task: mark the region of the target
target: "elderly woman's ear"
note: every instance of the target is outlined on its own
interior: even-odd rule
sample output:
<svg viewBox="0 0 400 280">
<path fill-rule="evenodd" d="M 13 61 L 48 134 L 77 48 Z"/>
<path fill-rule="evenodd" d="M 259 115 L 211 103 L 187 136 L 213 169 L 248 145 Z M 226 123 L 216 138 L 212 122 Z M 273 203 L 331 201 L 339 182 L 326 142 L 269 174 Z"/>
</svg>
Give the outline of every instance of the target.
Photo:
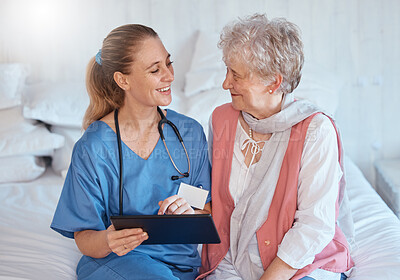
<svg viewBox="0 0 400 280">
<path fill-rule="evenodd" d="M 272 94 L 276 92 L 280 86 L 282 82 L 282 75 L 278 73 L 278 74 L 275 75 L 275 79 L 272 83 L 268 85 L 268 93 Z"/>
</svg>

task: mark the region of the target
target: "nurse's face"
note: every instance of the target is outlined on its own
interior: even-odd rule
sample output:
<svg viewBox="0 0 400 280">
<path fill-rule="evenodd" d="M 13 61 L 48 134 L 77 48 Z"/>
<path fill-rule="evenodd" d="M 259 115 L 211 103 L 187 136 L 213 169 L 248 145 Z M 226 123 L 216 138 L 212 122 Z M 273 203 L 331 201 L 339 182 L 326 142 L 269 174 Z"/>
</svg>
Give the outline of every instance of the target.
<svg viewBox="0 0 400 280">
<path fill-rule="evenodd" d="M 174 79 L 174 72 L 170 55 L 166 50 L 160 39 L 158 38 L 149 37 L 143 41 L 139 51 L 136 52 L 134 62 L 131 68 L 131 73 L 126 76 L 128 87 L 125 91 L 129 99 L 135 100 L 135 102 L 145 106 L 166 106 L 170 104 L 172 100 L 171 95 L 171 84 Z"/>
<path fill-rule="evenodd" d="M 226 77 L 222 85 L 225 90 L 229 90 L 232 98 L 232 106 L 237 110 L 244 111 L 253 115 L 256 116 L 259 110 L 265 110 L 268 102 L 268 87 L 256 74 L 250 75 L 245 63 L 244 63 L 239 60 L 231 60 L 226 61 L 227 70 Z"/>
</svg>

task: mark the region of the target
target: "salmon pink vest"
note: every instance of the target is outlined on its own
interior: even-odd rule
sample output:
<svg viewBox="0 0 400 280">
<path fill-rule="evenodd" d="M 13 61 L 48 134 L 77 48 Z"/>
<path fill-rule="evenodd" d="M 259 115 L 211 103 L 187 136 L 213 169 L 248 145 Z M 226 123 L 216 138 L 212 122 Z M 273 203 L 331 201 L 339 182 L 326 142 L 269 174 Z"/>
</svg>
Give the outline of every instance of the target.
<svg viewBox="0 0 400 280">
<path fill-rule="evenodd" d="M 229 184 L 237 123 L 240 111 L 235 110 L 229 102 L 215 109 L 212 116 L 213 138 L 212 177 L 212 215 L 221 239 L 221 244 L 208 244 L 203 246 L 201 274 L 197 279 L 203 278 L 214 270 L 226 255 L 230 246 L 230 220 L 234 207 L 234 202 L 229 190 Z M 308 127 L 315 114 L 292 127 L 289 143 L 284 157 L 279 177 L 267 219 L 256 233 L 260 255 L 264 270 L 266 269 L 277 255 L 278 247 L 287 231 L 292 227 L 297 206 L 297 198 L 298 178 L 303 147 Z M 323 249 L 321 253 L 317 254 L 313 263 L 299 270 L 292 279 L 296 280 L 308 275 L 314 270 L 321 268 L 325 270 L 336 272 L 344 272 L 350 269 L 354 264 L 350 256 L 347 241 L 340 228 L 336 225 L 335 234 L 332 241 Z M 338 217 L 339 205 L 337 200 L 336 207 L 336 221 Z M 339 150 L 341 143 L 338 135 Z M 337 133 L 336 127 L 331 119 Z M 343 155 L 339 154 L 339 159 Z"/>
</svg>

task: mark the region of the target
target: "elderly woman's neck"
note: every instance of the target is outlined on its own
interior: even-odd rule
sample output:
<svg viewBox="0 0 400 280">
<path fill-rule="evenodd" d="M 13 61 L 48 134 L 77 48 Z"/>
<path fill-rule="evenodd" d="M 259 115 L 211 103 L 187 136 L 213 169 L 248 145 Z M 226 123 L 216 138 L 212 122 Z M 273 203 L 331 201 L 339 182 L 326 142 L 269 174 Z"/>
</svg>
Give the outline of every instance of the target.
<svg viewBox="0 0 400 280">
<path fill-rule="evenodd" d="M 281 111 L 281 108 L 283 100 L 283 94 L 271 94 L 268 99 L 264 102 L 260 102 L 258 107 L 250 111 L 252 112 L 247 112 L 257 119 L 264 119 L 269 117 Z"/>
</svg>

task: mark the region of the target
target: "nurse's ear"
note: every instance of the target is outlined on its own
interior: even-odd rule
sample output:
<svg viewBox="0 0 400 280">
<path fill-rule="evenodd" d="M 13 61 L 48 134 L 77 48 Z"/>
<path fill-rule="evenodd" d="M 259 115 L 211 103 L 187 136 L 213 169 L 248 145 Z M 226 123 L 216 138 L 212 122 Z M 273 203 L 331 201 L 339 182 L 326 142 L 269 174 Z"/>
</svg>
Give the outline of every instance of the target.
<svg viewBox="0 0 400 280">
<path fill-rule="evenodd" d="M 114 72 L 114 73 L 113 77 L 115 82 L 117 83 L 119 87 L 125 91 L 129 90 L 130 86 L 128 81 L 126 75 L 120 72 Z"/>
</svg>

